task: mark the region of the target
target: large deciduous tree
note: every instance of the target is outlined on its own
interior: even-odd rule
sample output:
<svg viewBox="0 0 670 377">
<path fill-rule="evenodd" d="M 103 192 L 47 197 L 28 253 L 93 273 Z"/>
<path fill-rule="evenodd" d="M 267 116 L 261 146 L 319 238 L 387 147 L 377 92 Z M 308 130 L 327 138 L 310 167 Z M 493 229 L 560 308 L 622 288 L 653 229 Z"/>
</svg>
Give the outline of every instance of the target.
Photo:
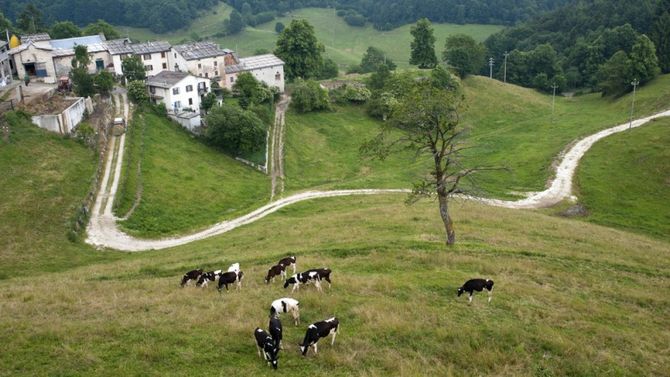
<svg viewBox="0 0 670 377">
<path fill-rule="evenodd" d="M 57 39 L 70 38 L 74 37 L 78 37 L 82 35 L 81 30 L 73 23 L 69 21 L 63 21 L 61 22 L 57 22 L 53 24 L 51 28 L 49 33 L 52 39 Z"/>
<path fill-rule="evenodd" d="M 651 37 L 656 47 L 656 53 L 659 61 L 659 65 L 663 73 L 670 73 L 670 9 L 669 9 L 662 13 L 661 13 L 655 21 L 652 28 Z M 668 5 L 670 7 L 670 1 Z"/>
<path fill-rule="evenodd" d="M 245 27 L 245 23 L 241 14 L 237 10 L 233 10 L 231 13 L 229 18 L 226 23 L 226 31 L 229 35 L 233 35 L 243 31 Z"/>
<path fill-rule="evenodd" d="M 423 156 L 431 160 L 431 173 L 415 184 L 407 202 L 412 203 L 423 197 L 437 196 L 440 216 L 445 228 L 447 245 L 453 245 L 456 240 L 455 230 L 449 208 L 449 200 L 451 196 L 461 191 L 460 185 L 466 176 L 487 168 L 478 167 L 464 168 L 461 163 L 460 153 L 464 148 L 462 141 L 462 131 L 459 125 L 459 111 L 462 101 L 462 95 L 457 91 L 451 91 L 440 88 L 441 83 L 435 83 L 430 79 L 413 82 L 391 111 L 388 121 L 383 124 L 381 132 L 373 139 L 364 144 L 361 148 L 362 153 L 383 159 L 390 154 L 404 149 L 415 152 L 418 157 Z M 399 136 L 398 129 L 402 131 Z"/>
<path fill-rule="evenodd" d="M 122 70 L 123 74 L 128 81 L 142 81 L 146 79 L 146 70 L 143 63 L 138 56 L 131 56 L 123 59 L 122 64 Z"/>
<path fill-rule="evenodd" d="M 28 3 L 24 8 L 18 16 L 17 19 L 17 27 L 24 33 L 28 34 L 32 34 L 43 31 L 45 27 L 43 20 L 41 11 L 37 7 L 31 3 Z"/>
<path fill-rule="evenodd" d="M 460 77 L 464 77 L 469 74 L 477 73 L 484 64 L 486 51 L 484 45 L 477 42 L 470 36 L 463 34 L 457 34 L 447 37 L 445 45 L 445 49 L 443 53 L 443 59 L 447 64 L 455 69 Z"/>
<path fill-rule="evenodd" d="M 206 138 L 213 144 L 234 155 L 238 155 L 252 152 L 265 141 L 265 130 L 263 126 L 263 122 L 251 111 L 244 110 L 235 105 L 229 105 L 224 103 L 221 107 L 216 107 L 210 111 L 206 118 L 207 124 Z"/>
<path fill-rule="evenodd" d="M 415 25 L 411 27 L 411 34 L 414 38 L 411 44 L 411 49 L 410 64 L 417 65 L 422 69 L 432 68 L 436 66 L 437 60 L 434 47 L 435 39 L 432 26 L 429 20 L 425 18 L 418 20 Z"/>
<path fill-rule="evenodd" d="M 120 34 L 112 25 L 108 23 L 103 20 L 97 20 L 96 22 L 88 25 L 83 29 L 82 33 L 85 35 L 93 35 L 102 33 L 108 41 L 109 40 L 116 39 L 120 38 Z"/>
<path fill-rule="evenodd" d="M 285 62 L 286 77 L 292 80 L 298 78 L 308 79 L 317 77 L 322 65 L 323 58 L 321 54 L 325 50 L 322 44 L 317 41 L 313 26 L 309 24 L 306 20 L 292 20 L 290 25 L 279 35 L 277 42 L 277 47 L 274 53 Z"/>
<path fill-rule="evenodd" d="M 377 71 L 380 65 L 385 65 L 389 70 L 393 70 L 396 68 L 396 64 L 389 58 L 387 58 L 385 53 L 381 50 L 375 47 L 370 46 L 366 51 L 361 60 L 360 69 L 361 73 L 373 72 Z"/>
</svg>

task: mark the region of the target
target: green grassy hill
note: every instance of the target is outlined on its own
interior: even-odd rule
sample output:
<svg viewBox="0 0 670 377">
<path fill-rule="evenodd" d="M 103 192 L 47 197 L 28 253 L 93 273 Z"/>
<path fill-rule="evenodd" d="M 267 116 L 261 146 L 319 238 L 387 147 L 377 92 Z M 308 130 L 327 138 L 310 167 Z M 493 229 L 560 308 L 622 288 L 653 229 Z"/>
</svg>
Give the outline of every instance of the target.
<svg viewBox="0 0 670 377">
<path fill-rule="evenodd" d="M 235 50 L 242 56 L 252 55 L 258 49 L 274 50 L 277 36 L 274 30 L 276 21 L 288 25 L 292 19 L 306 19 L 314 26 L 318 40 L 326 46 L 326 55 L 344 67 L 359 63 L 369 45 L 380 48 L 401 67 L 409 67 L 410 41 L 410 25 L 383 32 L 376 30 L 369 25 L 365 27 L 352 27 L 345 23 L 342 18 L 336 16 L 334 9 L 308 8 L 292 12 L 271 22 L 254 27 L 248 27 L 239 34 L 222 38 L 214 38 L 223 47 Z M 228 17 L 230 10 L 223 5 L 215 13 L 194 21 L 189 29 L 167 34 L 156 34 L 142 29 L 119 27 L 122 32 L 134 39 L 143 40 L 152 40 L 165 39 L 175 43 L 188 39 L 194 32 L 203 37 L 222 30 L 223 20 Z M 456 33 L 465 33 L 480 41 L 503 28 L 502 26 L 490 25 L 470 25 L 434 24 L 437 52 L 441 53 L 447 36 Z"/>
<path fill-rule="evenodd" d="M 245 214 L 269 200 L 270 183 L 268 177 L 256 170 L 238 162 L 223 153 L 204 144 L 178 125 L 150 113 L 146 113 L 135 117 L 132 127 L 136 127 L 143 132 L 130 131 L 128 142 L 131 158 L 141 158 L 142 194 L 140 204 L 128 219 L 120 223 L 122 228 L 130 233 L 150 237 L 191 231 L 211 225 L 215 222 Z M 135 189 L 126 189 L 122 184 L 117 215 L 123 216 L 135 198 Z M 137 143 L 132 138 L 143 137 L 143 151 L 137 151 Z M 132 179 L 125 184 L 136 186 Z M 129 163 L 132 168 L 137 163 Z M 129 173 L 131 178 L 137 174 Z"/>
<path fill-rule="evenodd" d="M 581 163 L 576 180 L 579 190 L 580 201 L 589 212 L 588 220 L 599 224 L 640 231 L 670 240 L 670 149 L 670 119 L 665 118 L 643 127 L 609 137 L 599 142 L 590 150 Z"/>
<path fill-rule="evenodd" d="M 445 251 L 436 205 L 428 200 L 410 208 L 402 204 L 403 195 L 332 199 L 301 203 L 225 235 L 174 249 L 128 256 L 118 262 L 93 264 L 61 273 L 13 276 L 0 281 L 1 338 L 6 346 L 0 357 L 4 375 L 49 375 L 180 375 L 192 373 L 194 368 L 216 374 L 275 375 L 257 356 L 251 333 L 256 326 L 267 326 L 268 305 L 272 300 L 289 295 L 279 284 L 266 285 L 261 281 L 268 266 L 286 254 L 297 254 L 299 269 L 327 266 L 333 269 L 333 288 L 320 295 L 311 286 L 293 295 L 301 302 L 303 324 L 297 328 L 284 319 L 285 350 L 281 354 L 279 372 L 303 377 L 323 372 L 336 376 L 367 375 L 498 375 L 521 376 L 552 375 L 667 375 L 670 371 L 663 352 L 669 339 L 670 318 L 664 314 L 670 310 L 670 258 L 668 244 L 628 233 L 538 213 L 489 208 L 471 202 L 453 206 L 460 244 Z M 223 268 L 238 261 L 246 274 L 242 290 L 218 295 L 214 289 L 179 288 L 180 274 L 197 266 L 208 269 Z M 334 347 L 321 341 L 318 356 L 301 357 L 296 349 L 308 323 L 337 315 L 342 327 Z M 480 294 L 469 307 L 464 297 L 457 298 L 454 291 L 464 280 L 478 275 L 496 280 L 494 299 L 489 305 Z M 23 242 L 20 250 L 31 252 Z"/>
<path fill-rule="evenodd" d="M 119 255 L 99 253 L 83 245 L 69 242 L 66 237 L 71 222 L 90 188 L 96 166 L 95 154 L 83 145 L 71 139 L 66 139 L 36 127 L 29 118 L 19 113 L 10 112 L 5 114 L 4 118 L 10 129 L 9 143 L 0 140 L 0 229 L 0 279 L 7 279 L 21 275 L 26 276 L 36 272 L 59 271 L 90 263 L 119 259 Z"/>
<path fill-rule="evenodd" d="M 513 192 L 541 191 L 552 174 L 551 161 L 574 140 L 629 120 L 631 95 L 615 99 L 603 98 L 598 94 L 567 98 L 557 97 L 554 117 L 552 122 L 551 109 L 552 98 L 537 91 L 503 83 L 479 76 L 472 76 L 463 81 L 466 99 L 463 116 L 463 124 L 468 130 L 468 141 L 473 147 L 463 158 L 468 165 L 503 166 L 509 170 L 478 175 L 474 189 L 479 195 L 510 198 L 519 197 Z M 360 107 L 337 107 L 335 111 L 302 115 L 291 113 L 287 116 L 286 161 L 287 189 L 303 189 L 315 186 L 325 188 L 410 188 L 415 180 L 428 171 L 420 168 L 431 161 L 417 161 L 412 153 L 397 153 L 384 162 L 362 160 L 357 152 L 360 145 L 377 133 L 380 123 L 367 117 Z M 636 117 L 657 112 L 668 108 L 670 101 L 670 75 L 664 75 L 644 87 L 636 95 Z"/>
<path fill-rule="evenodd" d="M 327 266 L 333 269 L 333 288 L 320 295 L 311 286 L 292 295 L 301 301 L 303 323 L 296 328 L 284 317 L 285 349 L 280 355 L 280 373 L 303 376 L 326 373 L 333 376 L 466 375 L 537 376 L 588 375 L 670 375 L 665 349 L 670 339 L 670 247 L 667 241 L 539 212 L 498 209 L 470 202 L 452 203 L 458 244 L 446 250 L 436 204 L 429 200 L 405 207 L 403 195 L 333 198 L 299 203 L 227 234 L 172 249 L 134 254 L 100 251 L 66 239 L 67 224 L 88 188 L 96 164 L 93 154 L 79 143 L 37 129 L 26 119 L 10 114 L 11 135 L 9 145 L 0 140 L 0 219 L 0 307 L 1 375 L 186 375 L 198 370 L 216 374 L 276 375 L 256 354 L 252 333 L 256 326 L 266 327 L 269 302 L 291 294 L 277 284 L 265 285 L 262 280 L 269 266 L 286 254 L 298 255 L 298 269 Z M 177 221 L 203 221 L 217 211 L 204 204 L 209 194 L 223 201 L 229 186 L 224 178 L 233 165 L 177 128 L 150 115 L 145 115 L 144 181 L 148 208 L 160 208 Z M 222 268 L 239 261 L 246 275 L 242 291 L 219 294 L 213 289 L 178 288 L 182 273 L 195 267 Z M 308 323 L 337 315 L 343 325 L 334 347 L 321 341 L 318 356 L 301 357 L 297 349 Z M 480 294 L 470 306 L 454 292 L 466 279 L 481 276 L 495 280 L 494 300 L 488 305 Z M 375 177 L 357 178 L 347 167 L 336 170 L 351 182 L 385 182 L 392 165 Z M 546 98 L 519 89 L 518 98 L 528 97 L 528 112 L 546 110 Z M 268 187 L 265 177 L 254 183 L 253 173 L 242 169 L 233 180 L 254 187 Z M 310 135 L 351 135 L 357 131 L 327 129 L 327 122 Z M 658 94 L 640 93 L 641 105 L 649 110 Z M 351 122 L 364 121 L 358 108 L 345 113 Z M 596 98 L 586 97 L 582 108 L 598 110 Z M 639 138 L 660 137 L 655 125 Z M 574 111 L 565 99 L 560 111 L 567 117 Z M 522 119 L 520 107 L 509 106 L 509 113 Z M 610 111 L 624 106 L 623 99 L 611 103 Z M 310 128 L 309 117 L 298 120 Z M 319 142 L 328 150 L 327 137 Z M 346 147 L 344 162 L 351 158 Z"/>
</svg>

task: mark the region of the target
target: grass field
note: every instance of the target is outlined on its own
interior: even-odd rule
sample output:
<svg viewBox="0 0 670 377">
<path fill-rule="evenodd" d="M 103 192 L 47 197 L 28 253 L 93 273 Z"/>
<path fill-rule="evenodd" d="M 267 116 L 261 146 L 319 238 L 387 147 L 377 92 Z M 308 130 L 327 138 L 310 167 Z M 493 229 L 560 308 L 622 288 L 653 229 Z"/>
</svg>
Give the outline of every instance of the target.
<svg viewBox="0 0 670 377">
<path fill-rule="evenodd" d="M 141 177 L 143 190 L 140 204 L 129 219 L 120 223 L 121 227 L 130 233 L 150 237 L 189 231 L 201 228 L 221 220 L 243 214 L 269 199 L 269 179 L 263 174 L 232 159 L 221 152 L 205 145 L 179 126 L 153 114 L 146 113 L 135 120 L 140 123 L 131 127 L 144 128 L 144 150 L 142 154 L 142 170 Z M 120 199 L 118 203 L 129 203 L 135 200 L 135 191 L 121 187 L 119 193 L 125 197 Z M 132 139 L 136 135 L 130 134 L 129 149 L 134 145 Z M 124 210 L 119 210 L 118 215 L 125 215 Z"/>
<path fill-rule="evenodd" d="M 588 220 L 600 224 L 639 231 L 670 240 L 670 149 L 670 119 L 662 119 L 650 125 L 606 138 L 595 145 L 581 162 L 576 181 L 579 188 L 579 200 L 589 211 Z"/>
<path fill-rule="evenodd" d="M 572 141 L 602 129 L 625 122 L 630 114 L 630 96 L 613 99 L 603 98 L 596 94 L 571 98 L 557 97 L 554 123 L 551 114 L 551 97 L 532 90 L 473 75 L 464 81 L 466 101 L 462 123 L 468 131 L 468 142 L 474 147 L 465 155 L 464 162 L 470 166 L 481 165 L 508 167 L 507 171 L 491 172 L 476 176 L 477 195 L 514 198 L 514 192 L 541 191 L 552 174 L 551 162 Z M 361 160 L 358 151 L 359 146 L 378 131 L 379 122 L 372 120 L 358 107 L 338 107 L 336 111 L 304 115 L 289 113 L 287 120 L 286 172 L 288 189 L 302 189 L 314 186 L 334 188 L 408 188 L 422 173 L 420 168 L 426 159 L 417 162 L 412 153 L 398 154 L 385 162 Z M 670 101 L 670 74 L 660 77 L 640 90 L 636 99 L 636 117 L 666 109 Z"/>
<path fill-rule="evenodd" d="M 347 106 L 349 107 L 336 107 L 334 112 L 300 114 L 290 111 L 287 117 L 285 157 L 286 190 L 290 191 L 308 188 L 330 189 L 353 188 L 407 188 L 420 172 L 422 163 L 413 161 L 411 153 L 395 154 L 384 161 L 361 159 L 359 148 L 362 143 L 371 138 L 379 132 L 379 123 L 367 116 L 363 107 Z"/>
<path fill-rule="evenodd" d="M 8 144 L 0 139 L 0 216 L 0 280 L 31 273 L 67 270 L 94 261 L 98 262 L 119 259 L 120 255 L 99 253 L 85 246 L 69 242 L 66 237 L 69 226 L 90 187 L 95 170 L 96 160 L 93 152 L 74 140 L 63 138 L 38 128 L 27 118 L 17 113 L 10 112 L 3 115 L 11 131 Z"/>
<path fill-rule="evenodd" d="M 343 69 L 354 64 L 358 64 L 367 48 L 373 46 L 381 49 L 402 68 L 409 67 L 410 41 L 410 24 L 385 32 L 377 31 L 369 25 L 365 27 L 352 27 L 345 23 L 342 18 L 337 17 L 335 9 L 307 8 L 291 12 L 288 16 L 279 18 L 274 21 L 254 27 L 248 27 L 239 34 L 222 38 L 214 38 L 223 47 L 235 50 L 242 56 L 252 55 L 258 49 L 274 50 L 277 36 L 274 30 L 276 21 L 288 25 L 292 19 L 306 19 L 314 26 L 317 38 L 326 47 L 326 55 L 336 61 Z M 154 34 L 145 29 L 118 27 L 133 39 L 144 40 L 156 40 L 161 39 L 176 43 L 188 38 L 194 32 L 201 36 L 213 35 L 222 29 L 223 20 L 228 17 L 230 10 L 221 5 L 215 14 L 210 14 L 193 22 L 189 29 L 167 34 Z M 472 25 L 434 24 L 436 43 L 436 53 L 441 54 L 447 36 L 456 33 L 465 33 L 481 41 L 490 35 L 502 29 L 502 26 L 492 25 Z"/>
<path fill-rule="evenodd" d="M 280 355 L 279 373 L 303 376 L 327 373 L 332 376 L 463 375 L 542 376 L 579 375 L 668 375 L 667 346 L 670 336 L 670 294 L 670 256 L 667 243 L 591 224 L 529 212 L 489 208 L 472 203 L 453 205 L 460 244 L 445 251 L 436 205 L 428 200 L 410 208 L 403 205 L 401 196 L 329 199 L 302 203 L 226 235 L 171 250 L 127 256 L 122 261 L 93 264 L 60 273 L 14 276 L 0 281 L 0 338 L 6 346 L 0 355 L 1 375 L 119 375 L 184 375 L 196 368 L 215 374 L 276 375 L 258 358 L 251 334 L 256 326 L 266 327 L 269 302 L 289 294 L 277 284 L 268 286 L 261 282 L 267 267 L 285 254 L 297 254 L 299 270 L 326 265 L 333 269 L 333 288 L 322 295 L 307 287 L 294 295 L 301 303 L 303 323 L 297 328 L 284 319 L 285 349 Z M 178 288 L 180 274 L 199 265 L 207 269 L 222 268 L 239 261 L 246 275 L 242 291 L 218 295 L 214 289 Z M 318 356 L 301 357 L 296 349 L 308 323 L 337 315 L 342 328 L 334 347 L 322 341 Z M 480 294 L 469 307 L 464 297 L 456 298 L 455 290 L 465 279 L 478 276 L 490 278 L 497 282 L 491 305 Z M 61 252 L 53 248 L 48 256 Z"/>
</svg>

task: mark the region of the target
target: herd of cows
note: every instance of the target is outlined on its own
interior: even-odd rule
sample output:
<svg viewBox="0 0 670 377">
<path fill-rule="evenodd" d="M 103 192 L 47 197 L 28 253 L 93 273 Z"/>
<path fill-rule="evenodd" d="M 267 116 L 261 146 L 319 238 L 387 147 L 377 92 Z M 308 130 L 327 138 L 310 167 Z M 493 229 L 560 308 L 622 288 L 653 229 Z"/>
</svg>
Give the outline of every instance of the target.
<svg viewBox="0 0 670 377">
<path fill-rule="evenodd" d="M 292 298 L 281 298 L 272 302 L 270 308 L 269 333 L 259 327 L 254 330 L 254 335 L 259 356 L 267 361 L 275 370 L 278 366 L 278 354 L 282 348 L 283 329 L 279 316 L 283 312 L 291 315 L 296 326 L 300 323 L 299 302 Z M 284 289 L 293 284 L 292 293 L 301 285 L 314 284 L 318 291 L 322 291 L 321 282 L 327 281 L 330 289 L 332 283 L 330 279 L 331 270 L 327 268 L 312 269 L 296 274 L 296 256 L 290 256 L 282 259 L 275 265 L 270 268 L 265 278 L 266 283 L 274 281 L 276 277 L 281 277 L 284 281 Z M 244 274 L 240 269 L 239 263 L 233 263 L 226 272 L 220 270 L 205 272 L 201 269 L 192 270 L 183 275 L 181 282 L 182 288 L 194 280 L 196 287 L 206 287 L 209 282 L 218 282 L 219 293 L 224 287 L 228 291 L 228 286 L 234 284 L 236 289 L 240 289 Z M 332 335 L 331 345 L 333 345 L 339 328 L 339 321 L 335 316 L 324 320 L 310 324 L 307 328 L 304 339 L 300 345 L 301 355 L 306 356 L 310 346 L 317 354 L 317 344 L 320 339 Z M 459 297 L 464 293 L 468 293 L 468 302 L 471 302 L 475 291 L 480 292 L 487 290 L 489 303 L 492 299 L 493 279 L 470 279 L 456 291 Z M 290 278 L 286 278 L 286 271 L 290 266 L 293 270 L 293 274 Z"/>
</svg>

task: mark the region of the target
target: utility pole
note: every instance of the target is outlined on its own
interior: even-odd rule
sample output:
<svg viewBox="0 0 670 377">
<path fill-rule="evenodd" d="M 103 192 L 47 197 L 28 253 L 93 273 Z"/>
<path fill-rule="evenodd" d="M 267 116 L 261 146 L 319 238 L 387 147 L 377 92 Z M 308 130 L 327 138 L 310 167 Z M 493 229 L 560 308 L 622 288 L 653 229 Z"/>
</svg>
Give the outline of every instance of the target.
<svg viewBox="0 0 670 377">
<path fill-rule="evenodd" d="M 636 78 L 631 82 L 631 86 L 632 84 L 634 89 L 633 91 L 633 95 L 632 99 L 631 110 L 629 126 L 629 131 L 632 127 L 632 123 L 634 111 L 635 97 L 636 92 L 636 88 L 639 84 L 639 80 Z"/>
<path fill-rule="evenodd" d="M 490 74 L 489 78 L 493 79 L 492 78 L 492 68 L 494 64 L 494 60 L 491 56 L 489 59 Z"/>
<path fill-rule="evenodd" d="M 552 124 L 554 120 L 555 99 L 556 89 L 558 88 L 558 84 L 557 86 L 556 83 L 553 83 L 551 87 L 553 89 L 552 102 Z"/>
<path fill-rule="evenodd" d="M 506 50 L 503 55 L 504 55 L 504 83 L 506 83 L 506 72 L 507 62 L 507 58 L 509 54 Z"/>
</svg>

